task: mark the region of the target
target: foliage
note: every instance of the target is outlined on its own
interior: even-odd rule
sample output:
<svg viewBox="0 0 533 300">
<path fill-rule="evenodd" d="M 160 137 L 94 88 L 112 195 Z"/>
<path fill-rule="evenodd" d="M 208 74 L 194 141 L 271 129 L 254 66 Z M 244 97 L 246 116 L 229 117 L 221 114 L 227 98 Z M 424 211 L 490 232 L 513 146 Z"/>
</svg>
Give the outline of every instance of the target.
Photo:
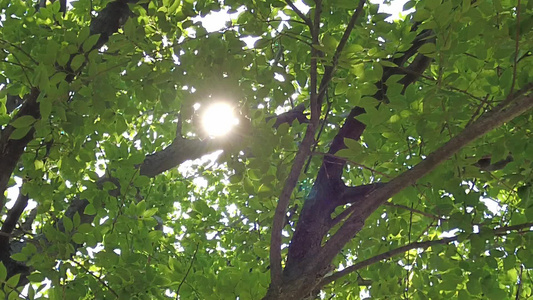
<svg viewBox="0 0 533 300">
<path fill-rule="evenodd" d="M 3 221 L 0 237 L 0 297 L 36 299 L 169 299 L 300 299 L 306 297 L 356 299 L 365 294 L 377 299 L 525 299 L 533 295 L 533 234 L 533 151 L 532 137 L 533 76 L 533 2 L 525 0 L 407 1 L 404 15 L 392 22 L 374 3 L 338 0 L 302 1 L 297 7 L 289 1 L 186 1 L 174 0 L 130 1 L 73 1 L 65 12 L 59 2 L 1 1 L 0 6 L 0 129 L 0 207 Z M 241 123 L 228 136 L 212 138 L 198 126 L 202 109 L 221 99 L 235 106 Z M 235 15 L 222 29 L 208 32 L 203 23 L 221 10 Z M 246 38 L 255 38 L 253 46 L 245 44 Z M 19 188 L 18 197 L 7 194 Z"/>
</svg>

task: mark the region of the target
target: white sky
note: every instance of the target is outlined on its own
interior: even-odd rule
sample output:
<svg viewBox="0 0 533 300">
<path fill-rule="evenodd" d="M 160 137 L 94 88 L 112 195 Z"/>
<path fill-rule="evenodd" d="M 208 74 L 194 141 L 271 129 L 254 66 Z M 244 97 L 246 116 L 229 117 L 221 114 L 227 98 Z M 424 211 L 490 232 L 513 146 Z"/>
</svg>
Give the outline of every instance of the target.
<svg viewBox="0 0 533 300">
<path fill-rule="evenodd" d="M 196 21 L 201 21 L 203 25 L 209 33 L 210 32 L 220 30 L 225 27 L 226 23 L 232 19 L 236 19 L 239 14 L 243 10 L 239 10 L 239 12 L 232 14 L 227 14 L 227 10 L 221 10 L 221 11 L 208 14 L 204 19 L 199 17 L 194 19 Z M 383 4 L 382 5 L 383 1 L 377 0 L 371 0 L 371 3 L 381 3 L 379 11 L 380 12 L 392 14 L 392 16 L 387 20 L 392 21 L 399 18 L 402 11 L 403 5 L 409 0 L 394 0 L 389 4 Z M 308 12 L 309 8 L 308 6 L 304 4 L 301 0 L 297 0 L 294 5 L 304 13 L 304 14 Z M 408 11 L 402 13 L 404 15 L 413 10 Z"/>
</svg>

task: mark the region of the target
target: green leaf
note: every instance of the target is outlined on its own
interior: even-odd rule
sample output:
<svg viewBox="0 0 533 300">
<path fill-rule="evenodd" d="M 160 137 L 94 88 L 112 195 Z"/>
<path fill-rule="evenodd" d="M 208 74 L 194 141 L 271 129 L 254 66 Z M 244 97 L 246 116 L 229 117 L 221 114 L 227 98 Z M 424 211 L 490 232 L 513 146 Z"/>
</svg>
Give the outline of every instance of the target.
<svg viewBox="0 0 533 300">
<path fill-rule="evenodd" d="M 63 220 L 64 228 L 65 226 L 65 231 L 68 233 L 72 231 L 73 227 L 73 223 L 71 219 L 65 216 L 62 220 Z"/>
<path fill-rule="evenodd" d="M 6 280 L 7 274 L 7 270 L 4 265 L 3 262 L 0 262 L 0 279 L 2 282 L 5 278 Z"/>
<path fill-rule="evenodd" d="M 357 151 L 361 151 L 362 149 L 362 147 L 359 141 L 353 140 L 355 139 L 344 138 L 344 143 L 349 149 Z"/>
<path fill-rule="evenodd" d="M 403 6 L 403 11 L 406 11 L 414 7 L 416 3 L 415 1 L 407 1 Z"/>
<path fill-rule="evenodd" d="M 470 279 L 467 283 L 466 285 L 468 292 L 472 295 L 479 295 L 481 292 L 481 285 L 479 281 Z"/>
<path fill-rule="evenodd" d="M 83 64 L 85 61 L 85 56 L 82 54 L 77 54 L 72 60 L 70 65 L 73 70 L 75 71 L 79 69 Z"/>
<path fill-rule="evenodd" d="M 39 160 L 35 160 L 34 162 L 34 166 L 36 170 L 44 169 L 44 165 L 43 161 Z"/>
<path fill-rule="evenodd" d="M 80 216 L 78 212 L 76 212 L 73 217 L 73 224 L 75 228 L 79 227 L 81 220 Z"/>
<path fill-rule="evenodd" d="M 56 42 L 52 40 L 46 44 L 46 50 L 44 60 L 45 58 L 46 63 L 51 63 L 55 62 L 60 48 L 60 45 Z"/>
<path fill-rule="evenodd" d="M 140 215 L 146 210 L 147 204 L 145 200 L 143 200 L 138 203 L 137 202 L 136 208 L 136 212 L 139 216 Z"/>
<path fill-rule="evenodd" d="M 82 48 L 84 52 L 89 52 L 96 44 L 100 36 L 100 34 L 96 34 L 89 36 L 83 43 Z"/>
<path fill-rule="evenodd" d="M 12 255 L 11 254 L 11 258 L 16 261 L 21 261 L 19 262 L 27 261 L 28 259 L 28 258 L 25 254 L 21 253 L 16 253 Z"/>
<path fill-rule="evenodd" d="M 16 128 L 24 128 L 29 127 L 35 123 L 36 121 L 36 119 L 32 116 L 28 115 L 24 115 L 20 117 L 11 122 L 11 125 Z"/>
<path fill-rule="evenodd" d="M 346 92 L 348 88 L 349 87 L 347 83 L 343 81 L 338 83 L 335 88 L 335 95 L 340 95 L 346 93 Z"/>
<path fill-rule="evenodd" d="M 77 44 L 81 45 L 89 36 L 90 34 L 90 28 L 86 26 L 85 27 L 81 27 L 83 28 L 78 32 L 77 40 Z"/>
<path fill-rule="evenodd" d="M 19 140 L 25 137 L 28 133 L 32 127 L 21 127 L 23 128 L 18 128 L 13 131 L 10 136 L 9 139 L 14 140 Z"/>
<path fill-rule="evenodd" d="M 82 224 L 80 224 L 80 225 L 77 229 L 78 232 L 84 234 L 91 232 L 93 229 L 93 228 L 90 224 L 84 223 Z"/>
<path fill-rule="evenodd" d="M 75 233 L 72 237 L 72 239 L 75 243 L 79 244 L 83 244 L 85 241 L 85 236 L 83 234 L 79 233 Z"/>
<path fill-rule="evenodd" d="M 48 98 L 44 98 L 43 101 L 40 102 L 39 106 L 42 119 L 47 120 L 50 116 L 52 109 L 52 103 L 51 99 Z"/>
<path fill-rule="evenodd" d="M 146 176 L 140 175 L 134 179 L 134 186 L 139 187 L 144 187 L 149 185 L 150 183 L 150 178 Z"/>
<path fill-rule="evenodd" d="M 142 213 L 142 217 L 144 218 L 148 218 L 151 217 L 157 213 L 158 209 L 159 208 L 151 208 L 147 210 L 146 210 Z"/>
<path fill-rule="evenodd" d="M 424 54 L 431 54 L 435 52 L 436 50 L 436 45 L 433 43 L 427 43 L 423 45 L 418 49 L 418 51 L 419 53 Z"/>
<path fill-rule="evenodd" d="M 383 67 L 398 67 L 398 65 L 388 60 L 380 60 L 379 64 L 380 63 Z"/>
<path fill-rule="evenodd" d="M 64 51 L 60 51 L 58 56 L 57 59 L 57 63 L 61 66 L 66 66 L 70 59 L 70 55 L 68 52 Z"/>
<path fill-rule="evenodd" d="M 11 288 L 15 288 L 19 282 L 21 274 L 17 274 L 13 276 L 6 281 L 6 285 Z"/>
<path fill-rule="evenodd" d="M 533 205 L 532 189 L 530 185 L 523 185 L 525 186 L 518 187 L 517 190 L 517 194 L 521 201 L 519 202 L 520 207 L 525 208 L 532 207 Z"/>
<path fill-rule="evenodd" d="M 94 215 L 96 214 L 96 210 L 94 206 L 92 204 L 88 204 L 84 210 L 84 214 L 89 215 Z"/>
<path fill-rule="evenodd" d="M 333 36 L 327 34 L 326 33 L 322 39 L 322 42 L 325 47 L 329 51 L 335 50 L 337 46 L 338 42 Z"/>
</svg>

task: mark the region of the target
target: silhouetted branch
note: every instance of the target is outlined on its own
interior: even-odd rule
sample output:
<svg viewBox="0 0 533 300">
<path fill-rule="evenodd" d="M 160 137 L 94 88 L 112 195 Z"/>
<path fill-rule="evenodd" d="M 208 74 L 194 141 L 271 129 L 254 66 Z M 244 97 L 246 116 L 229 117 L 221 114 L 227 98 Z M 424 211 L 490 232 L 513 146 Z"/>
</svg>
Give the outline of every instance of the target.
<svg viewBox="0 0 533 300">
<path fill-rule="evenodd" d="M 19 190 L 19 194 L 13 206 L 9 211 L 0 231 L 7 234 L 11 234 L 15 228 L 16 225 L 19 219 L 22 214 L 28 203 L 29 197 L 27 194 L 23 194 L 21 187 Z"/>
<path fill-rule="evenodd" d="M 189 266 L 184 276 L 177 289 L 176 294 L 176 299 L 178 299 L 180 289 L 183 284 L 188 276 L 189 273 L 192 268 L 195 258 L 199 248 L 199 244 L 198 243 L 191 259 Z"/>
<path fill-rule="evenodd" d="M 285 0 L 285 1 L 291 8 L 305 23 L 310 29 L 311 31 L 313 27 L 313 25 L 311 19 L 303 14 L 294 4 L 291 0 Z"/>
</svg>

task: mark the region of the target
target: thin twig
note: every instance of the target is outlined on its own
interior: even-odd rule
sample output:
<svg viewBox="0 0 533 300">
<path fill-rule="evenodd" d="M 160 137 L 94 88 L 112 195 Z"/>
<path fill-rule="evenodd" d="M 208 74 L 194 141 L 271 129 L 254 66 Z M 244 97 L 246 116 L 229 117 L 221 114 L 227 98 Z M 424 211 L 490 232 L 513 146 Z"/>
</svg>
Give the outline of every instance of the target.
<svg viewBox="0 0 533 300">
<path fill-rule="evenodd" d="M 37 65 L 39 65 L 39 63 L 29 54 L 23 49 L 20 47 L 6 40 L 2 39 L 0 39 L 0 43 L 1 42 L 5 43 L 15 48 L 21 52 L 26 56 L 34 63 Z"/>
<path fill-rule="evenodd" d="M 271 19 L 267 20 L 261 19 L 260 22 L 268 23 L 279 22 L 292 22 L 304 25 L 307 25 L 307 23 L 298 20 L 290 19 L 286 20 L 280 19 Z"/>
<path fill-rule="evenodd" d="M 412 228 L 413 220 L 413 204 L 411 204 L 410 217 L 409 221 L 408 238 L 408 242 L 410 245 L 411 241 Z M 408 299 L 409 281 L 409 277 L 410 269 L 408 268 L 406 268 L 406 272 L 405 283 L 406 287 L 405 288 L 405 298 Z M 411 257 L 407 256 L 407 265 L 411 265 L 410 258 Z M 413 263 L 414 265 L 414 260 Z"/>
<path fill-rule="evenodd" d="M 377 174 L 381 175 L 386 178 L 392 178 L 391 176 L 361 164 L 349 159 L 342 157 L 337 156 L 333 154 L 320 152 L 312 152 L 312 155 L 319 155 L 332 158 L 338 159 L 357 166 L 370 171 Z"/>
<path fill-rule="evenodd" d="M 517 289 L 515 297 L 515 300 L 520 300 L 520 295 L 522 283 L 523 268 L 523 264 L 521 264 L 520 267 L 520 271 L 519 276 L 517 282 Z"/>
<path fill-rule="evenodd" d="M 312 43 L 309 42 L 296 35 L 293 35 L 293 34 L 289 32 L 285 32 L 281 31 L 280 33 L 278 30 L 278 35 L 281 36 L 285 36 L 292 39 L 299 41 L 309 46 L 312 46 Z M 307 38 L 307 36 L 299 35 L 302 36 L 305 38 Z"/>
<path fill-rule="evenodd" d="M 192 268 L 195 258 L 199 248 L 199 243 L 198 243 L 194 252 L 188 268 L 184 277 L 180 283 L 177 289 L 176 294 L 176 299 L 178 299 L 181 286 L 182 286 L 186 279 L 189 273 Z"/>
<path fill-rule="evenodd" d="M 482 100 L 478 106 L 477 106 L 476 110 L 472 115 L 470 119 L 467 123 L 465 127 L 467 127 L 474 121 L 481 110 L 481 109 L 487 102 L 489 95 L 488 93 Z"/>
<path fill-rule="evenodd" d="M 6 60 L 2 60 L 4 61 L 0 61 L 0 63 L 3 63 L 15 65 L 21 67 L 23 69 L 28 69 L 32 71 L 33 71 L 33 68 L 26 66 L 20 63 L 10 61 Z"/>
<path fill-rule="evenodd" d="M 27 73 L 25 68 L 21 68 L 23 73 L 26 78 L 26 79 L 28 82 L 29 87 L 32 88 L 33 88 L 32 82 L 31 81 Z M 21 63 L 21 62 L 15 53 L 12 53 L 13 57 L 17 60 L 20 65 Z"/>
<path fill-rule="evenodd" d="M 366 1 L 367 0 L 360 0 L 358 6 L 353 14 L 341 39 L 337 47 L 333 56 L 331 66 L 326 67 L 323 77 L 320 84 L 320 88 L 318 93 L 319 105 L 320 105 L 325 92 L 328 85 L 332 78 L 336 68 L 338 64 L 338 61 L 344 48 L 347 43 L 356 22 L 363 11 L 363 7 Z"/>
<path fill-rule="evenodd" d="M 432 214 L 421 211 L 422 210 L 414 209 L 414 208 L 399 204 L 397 204 L 390 202 L 386 202 L 382 205 L 403 209 L 404 209 L 412 213 L 415 213 L 435 220 L 439 220 L 446 221 L 446 219 L 441 218 Z"/>
<path fill-rule="evenodd" d="M 446 244 L 454 241 L 458 239 L 458 236 L 448 238 L 421 242 L 415 242 L 380 254 L 359 262 L 338 272 L 335 273 L 330 276 L 325 278 L 318 286 L 322 286 L 330 283 L 340 278 L 358 270 L 378 262 L 385 259 L 388 259 L 394 256 L 408 251 L 414 249 L 425 249 L 433 245 L 442 244 Z"/>
<path fill-rule="evenodd" d="M 383 260 L 388 259 L 396 255 L 401 254 L 413 249 L 426 249 L 431 246 L 441 244 L 447 244 L 458 240 L 459 236 L 453 236 L 453 237 L 421 242 L 414 242 L 395 249 L 390 250 L 357 263 L 325 278 L 317 286 L 321 287 L 349 274 Z M 533 223 L 525 223 L 512 226 L 505 226 L 491 230 L 494 234 L 503 233 L 509 231 L 513 231 L 533 227 Z M 482 231 L 478 233 L 472 233 L 469 237 L 480 234 Z M 530 230 L 525 232 L 531 232 Z"/>
<path fill-rule="evenodd" d="M 518 0 L 516 8 L 517 18 L 515 42 L 515 52 L 513 70 L 513 74 L 511 86 L 509 93 L 508 98 L 513 98 L 513 91 L 516 83 L 517 71 L 518 59 L 520 31 L 520 16 L 521 8 L 520 10 L 521 0 Z"/>
<path fill-rule="evenodd" d="M 397 67 L 397 69 L 407 74 L 411 75 L 415 75 L 427 80 L 434 82 L 437 80 L 433 78 L 415 71 L 402 67 Z M 444 87 L 449 89 L 453 91 L 459 92 L 468 96 L 481 102 L 483 101 L 483 99 L 472 94 L 465 90 L 462 90 L 458 88 L 452 86 L 444 85 Z"/>
<path fill-rule="evenodd" d="M 103 280 L 98 276 L 91 271 L 82 264 L 74 260 L 70 260 L 79 267 L 83 269 L 84 271 L 92 276 L 98 281 L 105 287 L 117 298 L 119 298 L 118 294 Z"/>
<path fill-rule="evenodd" d="M 312 151 L 313 154 L 315 152 L 317 147 L 320 140 L 321 135 L 324 129 L 327 122 L 327 118 L 328 118 L 331 107 L 331 102 L 329 99 L 328 94 L 326 91 L 327 104 L 327 108 L 321 126 L 317 135 L 316 140 L 311 151 Z M 304 173 L 307 173 L 312 158 L 312 154 L 308 159 L 306 165 L 304 169 Z"/>
</svg>

